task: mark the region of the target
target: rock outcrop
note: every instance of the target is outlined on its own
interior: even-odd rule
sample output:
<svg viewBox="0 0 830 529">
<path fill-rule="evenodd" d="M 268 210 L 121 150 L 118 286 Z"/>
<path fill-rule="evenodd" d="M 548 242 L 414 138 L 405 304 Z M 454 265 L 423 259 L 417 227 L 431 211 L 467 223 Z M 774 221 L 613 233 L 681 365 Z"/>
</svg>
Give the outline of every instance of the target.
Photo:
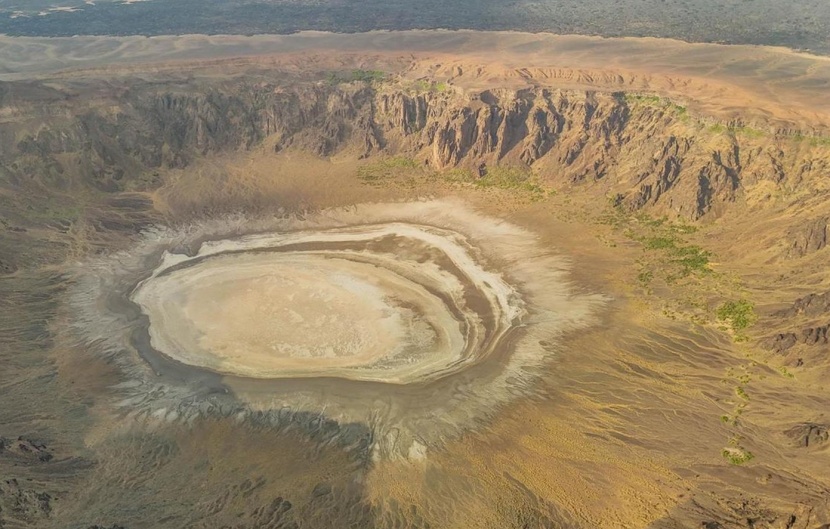
<svg viewBox="0 0 830 529">
<path fill-rule="evenodd" d="M 277 153 L 291 148 L 324 157 L 343 154 L 361 158 L 382 154 L 408 157 L 437 170 L 460 167 L 472 170 L 506 164 L 529 169 L 554 188 L 592 185 L 597 196 L 610 196 L 621 207 L 691 220 L 718 215 L 756 188 L 788 189 L 830 172 L 826 147 L 805 142 L 793 147 L 780 137 L 740 134 L 719 125 L 707 128 L 685 115 L 685 109 L 664 100 L 623 94 L 559 89 L 490 90 L 468 93 L 446 89 L 417 90 L 392 83 L 298 81 L 283 85 L 266 79 L 234 78 L 227 80 L 198 79 L 179 83 L 154 83 L 131 78 L 98 89 L 34 82 L 6 83 L 0 114 L 6 117 L 0 125 L 0 188 L 11 192 L 0 194 L 0 228 L 12 245 L 33 222 L 66 233 L 79 209 L 77 204 L 56 203 L 54 209 L 33 212 L 44 200 L 11 200 L 9 196 L 59 197 L 82 186 L 104 194 L 148 190 L 159 184 L 162 171 L 186 167 L 206 155 L 252 149 L 267 142 Z M 827 222 L 824 216 L 791 235 L 790 257 L 816 252 L 827 244 Z M 139 229 L 147 220 L 141 209 L 96 224 L 102 229 Z M 0 273 L 12 273 L 24 263 L 0 247 Z"/>
<path fill-rule="evenodd" d="M 48 462 L 52 460 L 53 456 L 45 443 L 41 441 L 20 437 L 15 441 L 0 437 L 0 456 L 7 456 L 30 461 Z"/>
<path fill-rule="evenodd" d="M 807 448 L 813 447 L 813 448 L 822 446 L 830 441 L 830 429 L 827 425 L 811 423 L 800 423 L 787 430 L 784 435 L 790 438 L 795 446 Z"/>
<path fill-rule="evenodd" d="M 808 222 L 790 231 L 791 246 L 787 255 L 790 258 L 798 258 L 818 251 L 824 248 L 827 244 L 828 235 L 827 231 L 828 217 L 823 217 Z"/>
<path fill-rule="evenodd" d="M 815 347 L 819 346 L 827 346 L 830 341 L 827 334 L 830 330 L 830 324 L 826 324 L 813 327 L 804 328 L 798 331 L 775 334 L 764 341 L 767 348 L 779 354 L 783 354 L 796 345 L 802 345 Z"/>
<path fill-rule="evenodd" d="M 821 293 L 811 293 L 803 297 L 799 298 L 788 308 L 778 312 L 776 315 L 785 318 L 791 318 L 799 316 L 816 317 L 823 315 L 830 312 L 830 291 Z"/>
<path fill-rule="evenodd" d="M 43 521 L 51 515 L 53 498 L 48 492 L 39 491 L 21 483 L 18 479 L 2 479 L 0 483 L 0 527 L 27 527 Z"/>
</svg>

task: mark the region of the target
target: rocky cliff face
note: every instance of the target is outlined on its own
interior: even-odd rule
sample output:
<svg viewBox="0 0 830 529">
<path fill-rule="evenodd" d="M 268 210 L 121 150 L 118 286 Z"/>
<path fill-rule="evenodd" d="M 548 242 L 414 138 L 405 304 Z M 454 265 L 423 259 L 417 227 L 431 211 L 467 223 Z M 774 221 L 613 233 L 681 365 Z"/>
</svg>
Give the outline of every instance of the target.
<svg viewBox="0 0 830 529">
<path fill-rule="evenodd" d="M 818 251 L 824 248 L 827 243 L 827 224 L 828 220 L 825 216 L 808 222 L 791 230 L 790 237 L 792 243 L 788 253 L 788 257 L 793 258 L 798 258 Z"/>
<path fill-rule="evenodd" d="M 772 200 L 776 194 L 798 186 L 803 189 L 830 172 L 829 146 L 795 137 L 780 138 L 734 125 L 707 124 L 686 115 L 684 108 L 659 99 L 621 94 L 542 89 L 496 90 L 463 95 L 450 90 L 419 90 L 388 84 L 305 82 L 286 85 L 238 80 L 158 83 L 131 80 L 119 85 L 96 86 L 52 85 L 37 82 L 3 83 L 0 92 L 0 186 L 7 189 L 26 189 L 28 194 L 56 195 L 83 186 L 101 193 L 152 188 L 159 170 L 186 167 L 198 157 L 218 152 L 250 149 L 268 140 L 275 150 L 299 149 L 324 157 L 343 152 L 365 157 L 385 153 L 408 156 L 436 169 L 502 164 L 528 167 L 555 188 L 593 185 L 598 193 L 631 210 L 645 210 L 691 220 L 718 215 L 737 200 Z M 822 249 L 826 243 L 826 221 L 822 219 L 790 233 L 787 254 L 794 258 Z M 19 229 L 25 223 L 14 212 L 28 207 L 0 193 L 5 230 Z M 6 259 L 0 266 L 9 271 L 17 265 Z"/>
</svg>

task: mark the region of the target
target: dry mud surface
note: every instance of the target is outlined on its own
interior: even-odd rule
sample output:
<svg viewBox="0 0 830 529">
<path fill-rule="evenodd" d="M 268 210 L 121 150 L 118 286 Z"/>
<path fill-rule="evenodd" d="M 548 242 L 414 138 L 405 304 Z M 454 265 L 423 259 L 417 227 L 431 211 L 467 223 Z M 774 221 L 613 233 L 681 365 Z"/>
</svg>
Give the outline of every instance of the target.
<svg viewBox="0 0 830 529">
<path fill-rule="evenodd" d="M 249 237 L 242 241 L 204 246 L 191 260 L 168 259 L 136 290 L 133 298 L 149 315 L 154 346 L 184 363 L 201 364 L 200 355 L 208 356 L 218 371 L 263 378 L 335 374 L 392 382 L 415 381 L 452 366 L 460 367 L 496 347 L 505 331 L 519 322 L 518 294 L 495 275 L 477 267 L 453 234 L 411 224 L 357 226 L 351 229 Z M 443 270 L 428 250 L 438 251 L 451 269 Z M 388 251 L 370 255 L 372 244 L 388 246 Z M 476 304 L 487 307 L 480 315 L 471 308 Z M 194 260 L 198 262 L 183 270 L 181 266 Z M 453 268 L 459 271 L 460 277 L 452 275 Z"/>
</svg>

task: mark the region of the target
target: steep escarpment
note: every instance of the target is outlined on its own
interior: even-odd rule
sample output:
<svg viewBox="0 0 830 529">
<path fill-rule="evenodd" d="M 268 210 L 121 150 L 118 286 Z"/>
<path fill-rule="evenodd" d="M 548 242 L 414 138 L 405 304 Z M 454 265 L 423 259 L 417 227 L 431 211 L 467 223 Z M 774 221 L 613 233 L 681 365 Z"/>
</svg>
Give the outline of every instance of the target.
<svg viewBox="0 0 830 529">
<path fill-rule="evenodd" d="M 447 85 L 386 80 L 382 82 L 291 81 L 243 79 L 219 80 L 206 79 L 159 83 L 131 79 L 104 83 L 89 81 L 66 83 L 24 82 L 3 84 L 0 132 L 0 173 L 2 224 L 10 239 L 19 238 L 21 231 L 38 226 L 68 232 L 86 204 L 97 202 L 102 194 L 149 190 L 158 184 L 163 171 L 185 167 L 207 155 L 248 150 L 265 144 L 275 152 L 297 150 L 325 158 L 336 155 L 360 158 L 386 154 L 406 157 L 437 170 L 461 167 L 483 174 L 494 165 L 511 165 L 533 173 L 545 184 L 558 189 L 582 187 L 629 210 L 643 210 L 691 220 L 719 216 L 735 202 L 764 203 L 796 188 L 807 193 L 830 171 L 830 150 L 823 139 L 748 128 L 739 123 L 722 124 L 689 115 L 684 107 L 653 96 L 541 88 L 464 92 Z M 793 259 L 819 250 L 827 243 L 821 218 L 790 228 L 785 255 Z M 131 208 L 123 216 L 96 221 L 96 226 L 143 222 Z M 9 272 L 20 266 L 20 260 L 5 256 L 0 267 Z"/>
</svg>

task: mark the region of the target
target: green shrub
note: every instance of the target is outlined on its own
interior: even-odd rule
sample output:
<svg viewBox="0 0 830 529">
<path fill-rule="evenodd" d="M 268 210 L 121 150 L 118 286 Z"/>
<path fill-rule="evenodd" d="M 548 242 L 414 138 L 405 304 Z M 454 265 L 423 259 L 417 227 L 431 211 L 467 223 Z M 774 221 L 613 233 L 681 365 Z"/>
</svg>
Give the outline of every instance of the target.
<svg viewBox="0 0 830 529">
<path fill-rule="evenodd" d="M 387 73 L 379 70 L 368 70 L 357 69 L 347 72 L 329 72 L 327 79 L 330 84 L 335 85 L 342 83 L 361 82 L 367 83 L 380 82 L 387 79 Z"/>
<path fill-rule="evenodd" d="M 420 166 L 416 160 L 401 156 L 382 158 L 366 164 L 358 168 L 358 178 L 366 183 L 373 184 L 377 184 L 384 180 L 397 176 L 399 173 L 418 169 Z"/>
<path fill-rule="evenodd" d="M 729 301 L 725 302 L 718 307 L 716 311 L 716 315 L 719 320 L 728 323 L 735 332 L 743 331 L 749 327 L 755 322 L 756 318 L 754 311 L 754 305 L 746 299 L 735 301 Z"/>
<path fill-rule="evenodd" d="M 724 448 L 721 453 L 723 457 L 733 465 L 741 465 L 753 459 L 754 455 L 750 452 L 741 448 Z"/>
</svg>

